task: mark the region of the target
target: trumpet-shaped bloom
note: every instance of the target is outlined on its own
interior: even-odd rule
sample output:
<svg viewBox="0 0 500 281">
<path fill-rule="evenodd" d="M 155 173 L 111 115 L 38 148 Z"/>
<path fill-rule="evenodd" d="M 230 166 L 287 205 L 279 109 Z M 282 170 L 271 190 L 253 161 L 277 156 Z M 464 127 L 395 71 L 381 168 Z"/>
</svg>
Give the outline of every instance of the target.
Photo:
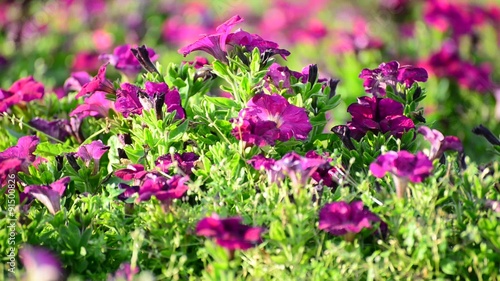
<svg viewBox="0 0 500 281">
<path fill-rule="evenodd" d="M 77 106 L 69 115 L 78 117 L 80 119 L 90 116 L 98 118 L 101 117 L 109 117 L 109 111 L 112 110 L 114 111 L 114 103 L 106 98 L 106 93 L 104 92 L 98 91 L 93 94 L 85 99 L 84 103 Z"/>
<path fill-rule="evenodd" d="M 108 62 L 112 65 L 118 70 L 131 77 L 136 76 L 141 71 L 142 67 L 140 63 L 137 59 L 133 54 L 131 50 L 131 46 L 127 44 L 116 47 L 112 54 L 107 54 L 99 56 L 101 60 Z M 147 47 L 148 54 L 151 61 L 157 60 L 158 56 L 153 49 Z"/>
<path fill-rule="evenodd" d="M 275 54 L 279 54 L 284 58 L 290 54 L 289 52 L 283 49 L 278 49 L 279 45 L 277 43 L 265 40 L 255 34 L 251 34 L 240 29 L 233 33 L 231 33 L 231 29 L 237 24 L 243 21 L 243 20 L 240 16 L 236 15 L 231 18 L 216 28 L 216 33 L 209 35 L 205 35 L 197 41 L 183 48 L 179 49 L 179 52 L 185 56 L 194 51 L 203 51 L 211 55 L 219 61 L 227 62 L 227 55 L 228 47 L 233 47 L 237 45 L 245 47 L 250 51 L 257 47 L 261 53 L 268 50 Z"/>
<path fill-rule="evenodd" d="M 27 275 L 24 280 L 62 280 L 63 278 L 62 266 L 58 258 L 52 253 L 48 250 L 40 247 L 34 247 L 26 245 L 19 250 L 19 254 L 21 261 L 24 266 Z"/>
<path fill-rule="evenodd" d="M 85 84 L 86 84 L 92 81 L 92 78 L 87 72 L 83 71 L 79 71 L 77 72 L 73 72 L 70 77 L 65 80 L 63 88 L 65 94 L 67 94 L 70 92 L 74 91 L 79 92 Z"/>
<path fill-rule="evenodd" d="M 250 144 L 261 146 L 270 145 L 274 145 L 276 140 L 284 142 L 289 140 L 293 137 L 298 140 L 305 140 L 312 129 L 310 122 L 305 109 L 292 105 L 282 96 L 275 94 L 271 95 L 261 94 L 256 94 L 248 103 L 246 108 L 240 111 L 238 119 L 236 121 L 236 126 L 231 132 L 237 139 L 245 141 Z"/>
<path fill-rule="evenodd" d="M 326 204 L 320 211 L 319 216 L 319 229 L 326 231 L 336 236 L 351 235 L 361 232 L 364 228 L 372 228 L 374 222 L 380 222 L 380 218 L 369 210 L 365 209 L 362 201 L 356 201 L 349 203 L 343 201 Z"/>
<path fill-rule="evenodd" d="M 52 121 L 48 121 L 37 117 L 33 119 L 29 122 L 29 125 L 41 131 L 50 136 L 60 140 L 65 141 L 69 137 L 72 132 L 69 120 L 64 120 L 60 119 Z"/>
<path fill-rule="evenodd" d="M 112 82 L 105 77 L 107 65 L 110 63 L 105 63 L 100 67 L 97 75 L 89 82 L 83 85 L 78 93 L 75 98 L 79 98 L 88 94 L 92 95 L 95 91 L 101 91 L 106 93 L 113 94 L 116 92 L 112 83 Z"/>
<path fill-rule="evenodd" d="M 378 157 L 375 162 L 371 163 L 370 170 L 374 176 L 380 178 L 384 177 L 387 172 L 389 172 L 400 179 L 407 180 L 417 183 L 421 182 L 430 175 L 433 168 L 432 163 L 426 155 L 419 151 L 416 155 L 404 150 L 398 152 L 390 151 Z"/>
<path fill-rule="evenodd" d="M 198 222 L 196 229 L 197 236 L 203 236 L 215 239 L 216 243 L 220 246 L 229 250 L 246 250 L 253 247 L 262 242 L 261 236 L 264 231 L 264 228 L 258 227 L 253 227 L 242 224 L 242 217 L 235 217 L 223 219 L 214 214 L 210 217 L 207 217 Z"/>
<path fill-rule="evenodd" d="M 400 139 L 404 132 L 414 128 L 414 124 L 411 119 L 403 115 L 403 105 L 396 101 L 388 98 L 362 97 L 358 99 L 358 103 L 352 104 L 348 107 L 347 111 L 352 115 L 352 120 L 346 124 L 349 128 L 351 137 L 357 140 L 361 139 L 369 130 L 375 133 L 381 132 L 385 133 L 389 132 Z"/>
<path fill-rule="evenodd" d="M 378 68 L 370 70 L 371 69 L 363 69 L 359 76 L 360 78 L 364 80 L 363 86 L 365 87 L 365 91 L 372 94 L 377 97 L 381 97 L 385 96 L 386 86 L 391 86 L 395 87 L 398 83 L 404 84 L 406 87 L 410 87 L 416 82 L 423 82 L 427 81 L 428 77 L 427 71 L 423 68 L 411 66 L 402 66 L 396 61 L 389 62 L 380 64 Z"/>
<path fill-rule="evenodd" d="M 48 185 L 33 185 L 25 187 L 24 193 L 35 198 L 45 205 L 51 214 L 54 215 L 60 210 L 60 200 L 70 181 L 70 177 L 65 177 Z"/>
<path fill-rule="evenodd" d="M 169 154 L 163 155 L 159 157 L 156 161 L 156 166 L 160 168 L 163 171 L 167 172 L 174 164 L 180 168 L 182 172 L 188 175 L 192 174 L 192 168 L 194 167 L 195 163 L 199 158 L 199 156 L 192 152 L 186 152 L 182 154 L 176 153 L 172 154 L 174 155 Z"/>
<path fill-rule="evenodd" d="M 185 194 L 188 189 L 186 183 L 189 179 L 188 177 L 184 177 L 179 175 L 174 175 L 170 180 L 164 177 L 155 173 L 148 173 L 145 177 L 138 191 L 139 195 L 137 202 L 145 201 L 149 200 L 153 195 L 160 201 L 165 201 L 173 199 L 181 198 Z"/>
<path fill-rule="evenodd" d="M 424 126 L 421 126 L 417 132 L 423 135 L 426 140 L 430 142 L 431 146 L 429 153 L 429 158 L 432 162 L 432 160 L 440 158 L 444 151 L 449 150 L 454 150 L 460 152 L 463 150 L 463 146 L 460 140 L 455 136 L 443 136 L 443 134 L 437 130 Z"/>
</svg>

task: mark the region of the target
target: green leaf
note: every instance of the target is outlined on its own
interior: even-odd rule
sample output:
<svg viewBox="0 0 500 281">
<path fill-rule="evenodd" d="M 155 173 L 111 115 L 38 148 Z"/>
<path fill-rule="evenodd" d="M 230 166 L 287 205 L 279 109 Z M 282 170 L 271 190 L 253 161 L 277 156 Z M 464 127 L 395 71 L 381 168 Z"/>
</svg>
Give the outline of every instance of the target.
<svg viewBox="0 0 500 281">
<path fill-rule="evenodd" d="M 43 142 L 39 144 L 38 145 L 36 150 L 34 153 L 35 155 L 43 157 L 51 157 L 59 155 L 66 153 L 73 152 L 74 149 L 70 147 L 66 144 L 62 144 L 58 143 L 56 144 L 48 142 Z"/>
<path fill-rule="evenodd" d="M 226 109 L 233 108 L 239 108 L 238 104 L 233 100 L 228 98 L 220 97 L 215 97 L 205 96 L 205 99 L 209 102 L 215 105 Z"/>
</svg>

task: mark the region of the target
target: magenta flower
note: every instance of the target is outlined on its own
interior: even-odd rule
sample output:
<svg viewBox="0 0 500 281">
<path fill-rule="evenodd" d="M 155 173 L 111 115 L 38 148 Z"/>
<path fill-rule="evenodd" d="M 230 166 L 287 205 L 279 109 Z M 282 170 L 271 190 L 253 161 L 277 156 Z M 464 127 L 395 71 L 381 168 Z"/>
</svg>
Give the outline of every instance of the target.
<svg viewBox="0 0 500 281">
<path fill-rule="evenodd" d="M 236 121 L 236 127 L 232 130 L 232 134 L 239 140 L 246 141 L 248 144 L 261 146 L 270 145 L 274 145 L 276 140 L 284 142 L 289 140 L 293 137 L 298 140 L 305 140 L 312 129 L 310 122 L 305 109 L 292 105 L 282 96 L 275 94 L 271 95 L 261 94 L 257 94 L 248 102 L 247 107 L 240 111 L 238 119 Z"/>
<path fill-rule="evenodd" d="M 50 213 L 54 215 L 61 209 L 60 204 L 60 200 L 70 181 L 70 177 L 65 177 L 48 185 L 32 185 L 28 186 L 24 189 L 24 193 L 35 198 L 45 205 Z"/>
<path fill-rule="evenodd" d="M 88 94 L 92 95 L 93 93 L 97 91 L 101 91 L 106 93 L 113 94 L 116 92 L 112 83 L 110 80 L 106 79 L 105 75 L 106 73 L 106 68 L 109 63 L 105 63 L 100 67 L 97 75 L 89 82 L 83 85 L 81 89 L 75 98 L 78 98 Z"/>
<path fill-rule="evenodd" d="M 387 98 L 365 97 L 359 97 L 357 103 L 350 105 L 347 110 L 352 116 L 352 120 L 346 124 L 350 130 L 350 134 L 352 138 L 359 140 L 369 131 L 376 133 L 380 132 L 385 133 L 390 132 L 391 135 L 401 138 L 404 132 L 414 128 L 414 124 L 411 119 L 403 115 L 403 105 L 397 101 Z"/>
<path fill-rule="evenodd" d="M 463 151 L 463 146 L 460 140 L 455 136 L 448 136 L 444 137 L 442 133 L 437 130 L 424 126 L 422 126 L 416 131 L 423 135 L 426 140 L 430 142 L 431 146 L 428 157 L 432 161 L 435 159 L 439 159 L 443 154 L 447 150 L 454 150 L 459 152 Z"/>
<path fill-rule="evenodd" d="M 319 229 L 330 233 L 337 236 L 344 236 L 346 241 L 353 241 L 355 235 L 366 228 L 372 228 L 373 223 L 380 222 L 380 218 L 369 210 L 365 209 L 362 201 L 356 201 L 349 203 L 343 201 L 326 204 L 320 211 L 319 216 Z"/>
<path fill-rule="evenodd" d="M 182 197 L 188 189 L 186 182 L 190 179 L 186 176 L 174 175 L 170 180 L 164 177 L 155 173 L 148 173 L 143 180 L 142 184 L 139 188 L 137 201 L 140 202 L 149 200 L 153 195 L 160 201 L 169 201 L 173 199 L 177 199 Z"/>
<path fill-rule="evenodd" d="M 312 150 L 306 153 L 305 157 L 311 159 L 317 159 L 325 162 L 318 162 L 321 163 L 317 168 L 312 174 L 311 177 L 318 185 L 322 185 L 327 186 L 331 188 L 337 188 L 339 180 L 339 169 L 330 165 L 332 159 L 324 156 L 319 155 L 316 151 Z"/>
<path fill-rule="evenodd" d="M 142 114 L 142 105 L 139 99 L 139 94 L 140 88 L 132 84 L 126 83 L 122 83 L 119 88 L 117 92 L 117 97 L 115 103 L 115 107 L 117 111 L 121 113 L 125 118 L 132 114 Z"/>
<path fill-rule="evenodd" d="M 0 178 L 2 186 L 4 186 L 6 182 L 7 176 L 10 173 L 16 173 L 21 171 L 28 174 L 28 168 L 31 164 L 35 165 L 42 161 L 43 158 L 37 158 L 33 153 L 39 143 L 39 138 L 35 136 L 23 136 L 18 140 L 17 145 L 8 148 L 0 153 L 0 171 L 4 172 L 0 174 Z"/>
<path fill-rule="evenodd" d="M 99 56 L 100 55 L 94 52 L 80 52 L 76 54 L 74 59 L 72 63 L 71 71 L 80 71 L 93 72 L 99 69 L 100 63 L 98 58 Z"/>
<path fill-rule="evenodd" d="M 81 90 L 84 85 L 92 81 L 92 78 L 87 72 L 83 71 L 79 71 L 77 72 L 73 72 L 70 77 L 66 79 L 66 80 L 63 87 L 65 95 L 66 94 L 73 91 L 78 92 Z"/>
<path fill-rule="evenodd" d="M 92 143 L 85 145 L 80 146 L 80 147 L 77 152 L 76 155 L 82 159 L 88 167 L 91 161 L 93 161 L 94 165 L 94 175 L 95 173 L 96 175 L 99 170 L 99 164 L 101 157 L 111 148 L 108 146 L 103 145 L 102 140 L 97 140 L 99 141 L 93 141 Z"/>
<path fill-rule="evenodd" d="M 90 96 L 86 97 L 84 103 L 77 106 L 68 116 L 76 116 L 81 120 L 89 116 L 100 118 L 108 117 L 110 110 L 115 111 L 114 107 L 114 103 L 106 98 L 106 93 L 101 91 L 97 91 Z"/>
<path fill-rule="evenodd" d="M 140 271 L 139 267 L 135 266 L 136 267 L 132 267 L 130 263 L 122 263 L 119 268 L 113 275 L 109 275 L 107 279 L 107 281 L 133 281 L 136 274 L 137 275 Z"/>
<path fill-rule="evenodd" d="M 397 194 L 399 198 L 403 198 L 405 195 L 406 188 L 408 181 L 416 183 L 422 182 L 426 178 L 429 176 L 433 168 L 432 163 L 427 156 L 420 151 L 415 155 L 407 151 L 401 151 L 397 152 L 393 151 L 388 152 L 379 156 L 376 161 L 370 164 L 370 170 L 375 177 L 380 178 L 384 177 L 387 172 L 391 173 L 395 182 Z"/>
<path fill-rule="evenodd" d="M 372 70 L 368 69 L 363 69 L 360 74 L 359 77 L 364 80 L 363 86 L 365 87 L 365 91 L 372 94 L 377 97 L 383 97 L 386 93 L 385 91 L 387 86 L 396 87 L 397 83 L 404 84 L 407 88 L 412 86 L 416 82 L 423 82 L 427 81 L 428 77 L 427 71 L 423 68 L 410 66 L 400 66 L 397 61 L 393 61 L 380 64 L 378 68 Z"/>
<path fill-rule="evenodd" d="M 131 164 L 126 167 L 127 168 L 117 170 L 115 171 L 115 175 L 123 180 L 128 181 L 132 180 L 141 181 L 148 173 L 148 171 L 145 171 L 145 169 L 143 165 L 139 164 Z"/>
<path fill-rule="evenodd" d="M 199 158 L 199 156 L 192 152 L 186 152 L 182 154 L 176 153 L 172 154 L 174 155 L 169 154 L 163 155 L 159 157 L 155 162 L 156 165 L 161 171 L 168 172 L 172 166 L 177 166 L 183 173 L 187 175 L 191 175 L 196 162 Z"/>
<path fill-rule="evenodd" d="M 271 84 L 275 86 L 276 88 L 281 89 L 288 89 L 288 93 L 293 93 L 291 88 L 290 77 L 300 78 L 303 74 L 293 71 L 292 71 L 285 66 L 281 66 L 281 65 L 277 63 L 273 63 L 269 68 L 265 78 L 267 83 L 267 85 Z"/>
<path fill-rule="evenodd" d="M 185 119 L 186 117 L 185 111 L 181 103 L 181 98 L 179 92 L 175 89 L 170 90 L 167 84 L 163 83 L 156 83 L 147 81 L 145 84 L 145 89 L 150 98 L 153 99 L 163 94 L 164 98 L 164 102 L 167 108 L 167 112 L 172 112 L 176 111 L 176 119 Z"/>
<path fill-rule="evenodd" d="M 70 136 L 72 132 L 69 120 L 58 119 L 53 121 L 48 121 L 37 117 L 33 119 L 29 122 L 29 125 L 38 130 L 39 130 L 52 137 L 59 140 L 64 141 Z M 53 140 L 48 139 L 51 141 Z"/>
<path fill-rule="evenodd" d="M 290 178 L 292 186 L 300 187 L 304 187 L 308 181 L 319 168 L 325 168 L 328 164 L 327 160 L 320 157 L 303 157 L 293 151 L 286 154 L 279 160 L 275 162 L 271 169 L 277 173 L 279 178 L 284 178 L 286 175 Z"/>
<path fill-rule="evenodd" d="M 0 89 L 0 112 L 5 112 L 9 108 L 14 105 L 32 101 L 34 100 L 41 99 L 45 93 L 45 89 L 43 84 L 37 81 L 31 76 L 22 78 L 13 83 L 8 90 L 4 90 Z"/>
<path fill-rule="evenodd" d="M 19 251 L 19 255 L 22 263 L 26 271 L 27 276 L 22 280 L 62 280 L 63 278 L 62 266 L 60 262 L 56 256 L 48 250 L 40 247 L 33 247 L 28 245 L 24 245 Z"/>
<path fill-rule="evenodd" d="M 206 35 L 194 43 L 180 49 L 179 52 L 185 56 L 194 51 L 203 51 L 211 55 L 218 60 L 223 62 L 227 62 L 227 57 L 228 46 L 234 47 L 236 44 L 245 47 L 249 51 L 250 51 L 257 47 L 261 53 L 268 50 L 275 54 L 279 54 L 284 58 L 290 54 L 287 50 L 279 49 L 277 44 L 271 41 L 267 41 L 255 34 L 250 34 L 240 29 L 234 33 L 230 32 L 233 26 L 243 21 L 243 19 L 237 15 L 231 18 L 216 28 L 216 33 L 210 35 Z"/>
<path fill-rule="evenodd" d="M 131 46 L 127 44 L 116 47 L 112 54 L 108 54 L 102 55 L 98 58 L 114 66 L 118 70 L 122 72 L 129 77 L 135 77 L 141 71 L 142 67 L 140 63 L 137 59 L 133 54 L 131 50 Z M 155 61 L 158 57 L 154 50 L 150 48 L 147 48 L 148 54 L 151 61 Z"/>
<path fill-rule="evenodd" d="M 253 247 L 262 242 L 261 236 L 264 231 L 264 228 L 257 227 L 253 227 L 242 224 L 242 217 L 236 217 L 221 219 L 215 214 L 210 217 L 207 217 L 198 222 L 196 229 L 196 234 L 199 236 L 203 236 L 211 238 L 215 238 L 215 240 L 218 245 L 231 251 L 238 250 L 246 250 Z"/>
</svg>

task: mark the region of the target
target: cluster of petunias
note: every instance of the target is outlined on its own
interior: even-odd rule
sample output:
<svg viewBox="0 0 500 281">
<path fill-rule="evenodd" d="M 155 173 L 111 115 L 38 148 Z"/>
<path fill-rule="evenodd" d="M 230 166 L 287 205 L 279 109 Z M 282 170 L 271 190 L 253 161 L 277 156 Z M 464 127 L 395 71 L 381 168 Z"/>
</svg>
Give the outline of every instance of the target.
<svg viewBox="0 0 500 281">
<path fill-rule="evenodd" d="M 130 164 L 126 168 L 115 171 L 115 175 L 121 179 L 128 182 L 132 181 L 132 185 L 121 183 L 119 186 L 123 191 L 119 198 L 125 200 L 137 194 L 136 202 L 147 201 L 153 196 L 168 205 L 171 200 L 180 198 L 185 194 L 188 189 L 187 182 L 192 173 L 192 169 L 199 158 L 199 156 L 191 152 L 187 152 L 182 154 L 177 153 L 160 156 L 156 161 L 156 166 L 154 171 L 147 171 L 142 164 Z M 164 174 L 171 174 L 171 170 L 175 170 L 176 167 L 180 172 L 169 177 L 164 176 Z"/>
</svg>

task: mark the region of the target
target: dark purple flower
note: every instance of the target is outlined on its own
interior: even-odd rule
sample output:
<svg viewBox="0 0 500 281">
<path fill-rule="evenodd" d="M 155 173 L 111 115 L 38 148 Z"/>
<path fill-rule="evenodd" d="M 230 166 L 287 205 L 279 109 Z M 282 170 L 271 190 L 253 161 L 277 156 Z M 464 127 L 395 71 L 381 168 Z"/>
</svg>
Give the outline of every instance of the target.
<svg viewBox="0 0 500 281">
<path fill-rule="evenodd" d="M 159 95 L 165 95 L 165 104 L 167 108 L 167 112 L 171 112 L 176 111 L 176 119 L 185 119 L 186 116 L 184 108 L 182 108 L 181 99 L 179 92 L 175 89 L 170 90 L 167 84 L 163 83 L 156 83 L 147 81 L 145 84 L 145 92 L 149 95 L 150 99 Z"/>
<path fill-rule="evenodd" d="M 110 110 L 114 111 L 114 103 L 106 98 L 106 93 L 104 92 L 98 91 L 90 96 L 86 97 L 84 103 L 77 106 L 68 116 L 75 116 L 81 120 L 86 117 L 90 116 L 98 118 L 103 117 L 108 117 Z"/>
<path fill-rule="evenodd" d="M 106 79 L 105 75 L 106 73 L 106 68 L 109 63 L 105 63 L 100 67 L 97 75 L 89 82 L 83 85 L 81 89 L 75 98 L 78 98 L 88 94 L 92 95 L 93 93 L 97 91 L 101 91 L 106 93 L 113 94 L 116 92 L 112 83 L 110 80 Z"/>
<path fill-rule="evenodd" d="M 24 266 L 27 275 L 24 280 L 62 280 L 63 278 L 62 266 L 60 262 L 56 256 L 48 250 L 40 247 L 34 247 L 26 245 L 19 250 L 19 254 L 21 261 Z"/>
<path fill-rule="evenodd" d="M 73 72 L 69 78 L 67 78 L 65 82 L 63 87 L 65 94 L 69 94 L 68 93 L 73 91 L 78 92 L 81 90 L 84 85 L 92 81 L 92 76 L 90 76 L 87 72 L 83 71 L 79 71 L 77 72 Z"/>
<path fill-rule="evenodd" d="M 130 186 L 126 184 L 122 183 L 119 183 L 118 186 L 119 189 L 124 191 L 122 192 L 117 198 L 122 201 L 125 201 L 130 198 L 139 191 L 139 186 Z"/>
<path fill-rule="evenodd" d="M 428 128 L 427 126 L 421 126 L 417 132 L 423 135 L 426 140 L 430 142 L 431 146 L 428 157 L 432 161 L 435 159 L 439 159 L 443 153 L 447 150 L 454 150 L 459 152 L 463 151 L 463 146 L 461 142 L 457 137 L 453 136 L 448 136 L 444 137 L 442 133 L 437 130 Z"/>
<path fill-rule="evenodd" d="M 71 133 L 71 129 L 69 121 L 60 119 L 52 121 L 48 121 L 37 117 L 33 119 L 29 122 L 29 125 L 38 130 L 39 130 L 52 137 L 59 140 L 64 141 L 69 137 Z"/>
<path fill-rule="evenodd" d="M 179 50 L 179 52 L 185 56 L 194 51 L 203 51 L 211 55 L 218 60 L 223 62 L 227 62 L 227 54 L 228 46 L 232 46 L 239 45 L 245 47 L 250 51 L 257 47 L 261 53 L 269 49 L 274 54 L 279 54 L 284 58 L 290 54 L 288 51 L 282 49 L 278 49 L 279 45 L 271 41 L 267 41 L 255 34 L 250 34 L 242 30 L 239 30 L 234 33 L 230 33 L 233 26 L 243 21 L 243 19 L 237 15 L 236 15 L 216 28 L 216 33 L 204 36 L 197 41 Z"/>
<path fill-rule="evenodd" d="M 133 281 L 136 274 L 137 275 L 140 271 L 140 270 L 138 266 L 133 267 L 128 263 L 122 263 L 117 271 L 112 275 L 108 276 L 107 281 Z"/>
<path fill-rule="evenodd" d="M 289 140 L 293 137 L 298 140 L 305 140 L 312 129 L 310 122 L 305 109 L 292 105 L 282 96 L 275 94 L 271 95 L 261 94 L 256 94 L 248 103 L 246 108 L 240 111 L 238 119 L 236 121 L 236 126 L 232 131 L 233 136 L 250 144 L 261 146 L 270 145 L 274 145 L 276 140 L 284 142 Z"/>
<path fill-rule="evenodd" d="M 142 184 L 138 190 L 139 196 L 137 199 L 138 202 L 145 201 L 149 200 L 153 195 L 160 201 L 168 201 L 174 199 L 181 198 L 185 194 L 188 189 L 186 182 L 190 179 L 185 176 L 175 175 L 169 179 L 155 173 L 148 173 L 143 180 Z"/>
<path fill-rule="evenodd" d="M 28 186 L 24 189 L 24 193 L 35 198 L 45 205 L 50 213 L 54 216 L 60 209 L 60 200 L 70 181 L 70 177 L 65 177 L 48 185 L 32 185 Z"/>
<path fill-rule="evenodd" d="M 157 167 L 159 167 L 161 171 L 167 172 L 173 165 L 179 167 L 184 174 L 188 175 L 192 175 L 192 169 L 195 165 L 196 161 L 200 158 L 198 155 L 192 152 L 186 152 L 182 154 L 176 153 L 172 154 L 174 155 L 169 154 L 163 155 L 158 158 L 155 163 Z"/>
<path fill-rule="evenodd" d="M 347 110 L 352 116 L 352 120 L 347 123 L 352 138 L 359 140 L 369 131 L 376 133 L 380 132 L 385 133 L 390 132 L 390 134 L 399 138 L 407 131 L 414 128 L 414 124 L 411 119 L 403 115 L 403 105 L 397 101 L 387 98 L 365 97 L 359 97 L 357 103 L 350 105 Z"/>
<path fill-rule="evenodd" d="M 246 250 L 253 247 L 262 242 L 261 236 L 264 231 L 264 228 L 257 227 L 253 227 L 242 224 L 242 220 L 241 217 L 236 217 L 221 219 L 215 214 L 210 217 L 207 217 L 198 222 L 196 229 L 197 236 L 203 236 L 211 238 L 215 238 L 217 244 L 231 251 L 236 250 Z"/>
<path fill-rule="evenodd" d="M 317 184 L 321 184 L 329 187 L 334 188 L 338 186 L 339 179 L 338 175 L 339 173 L 338 171 L 339 169 L 330 165 L 331 160 L 333 159 L 319 155 L 316 151 L 312 150 L 306 153 L 305 157 L 311 159 L 316 159 L 324 161 L 319 163 L 321 163 L 317 168 L 312 174 L 311 177 Z"/>
<path fill-rule="evenodd" d="M 383 97 L 386 93 L 385 91 L 387 86 L 395 87 L 399 83 L 403 84 L 407 87 L 411 87 L 416 82 L 423 82 L 427 81 L 428 75 L 426 70 L 420 67 L 406 66 L 400 66 L 397 61 L 393 61 L 380 64 L 378 68 L 372 70 L 368 69 L 363 69 L 360 74 L 359 77 L 364 80 L 363 86 L 365 87 L 365 91 L 372 94 L 377 97 Z"/>
<path fill-rule="evenodd" d="M 131 46 L 127 44 L 116 47 L 112 54 L 101 55 L 99 59 L 111 64 L 118 70 L 122 72 L 129 77 L 135 77 L 141 71 L 142 67 L 140 63 L 137 59 L 133 54 L 131 50 Z M 146 48 L 151 61 L 155 61 L 158 57 L 154 50 L 150 48 Z"/>
<path fill-rule="evenodd" d="M 319 216 L 319 229 L 330 233 L 337 236 L 344 236 L 347 241 L 351 241 L 354 239 L 354 235 L 366 228 L 372 228 L 374 222 L 380 222 L 380 218 L 369 210 L 365 209 L 362 201 L 356 201 L 349 203 L 343 201 L 326 204 L 320 211 Z"/>
</svg>

